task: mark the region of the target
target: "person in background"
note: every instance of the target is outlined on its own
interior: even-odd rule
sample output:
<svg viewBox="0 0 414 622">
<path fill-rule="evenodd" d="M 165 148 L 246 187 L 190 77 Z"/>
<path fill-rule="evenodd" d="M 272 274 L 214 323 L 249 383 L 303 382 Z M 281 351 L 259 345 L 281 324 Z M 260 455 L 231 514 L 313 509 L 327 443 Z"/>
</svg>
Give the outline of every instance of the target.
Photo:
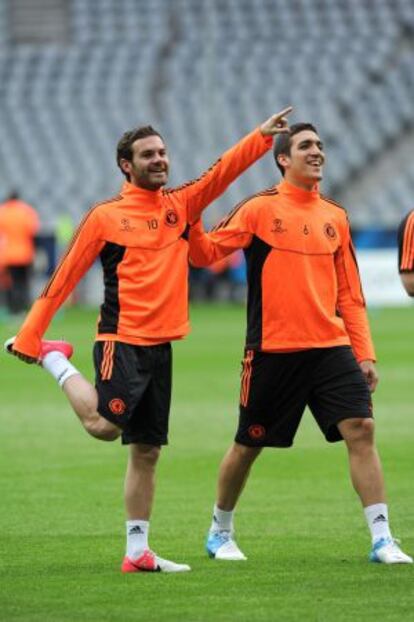
<svg viewBox="0 0 414 622">
<path fill-rule="evenodd" d="M 34 239 L 39 229 L 40 225 L 38 214 L 32 206 L 20 199 L 18 192 L 12 192 L 6 201 L 0 204 L 0 266 L 3 272 L 3 283 L 5 283 L 7 308 L 10 313 L 15 314 L 26 310 L 30 305 L 30 278 L 35 252 L 35 246 Z"/>
</svg>

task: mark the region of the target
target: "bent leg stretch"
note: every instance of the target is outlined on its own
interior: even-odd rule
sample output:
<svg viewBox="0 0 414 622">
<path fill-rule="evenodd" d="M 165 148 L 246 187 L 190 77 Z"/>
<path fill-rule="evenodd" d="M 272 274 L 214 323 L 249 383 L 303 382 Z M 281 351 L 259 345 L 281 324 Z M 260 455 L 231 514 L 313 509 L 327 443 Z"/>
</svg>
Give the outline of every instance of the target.
<svg viewBox="0 0 414 622">
<path fill-rule="evenodd" d="M 60 348 L 63 346 L 69 347 L 70 351 L 61 349 L 53 350 L 45 354 L 41 361 L 42 367 L 54 377 L 66 395 L 73 409 L 77 415 L 85 430 L 92 436 L 101 440 L 112 441 L 119 437 L 121 433 L 121 429 L 105 419 L 97 412 L 98 398 L 96 390 L 80 373 L 68 359 L 70 357 L 73 350 L 69 343 L 62 342 L 43 342 L 49 345 L 56 345 Z"/>
<path fill-rule="evenodd" d="M 91 436 L 100 440 L 109 441 L 117 440 L 121 433 L 121 429 L 114 425 L 99 414 L 97 410 L 98 400 L 98 396 L 95 388 L 79 373 L 68 378 L 64 383 L 62 388 L 75 412 L 84 428 Z"/>
</svg>

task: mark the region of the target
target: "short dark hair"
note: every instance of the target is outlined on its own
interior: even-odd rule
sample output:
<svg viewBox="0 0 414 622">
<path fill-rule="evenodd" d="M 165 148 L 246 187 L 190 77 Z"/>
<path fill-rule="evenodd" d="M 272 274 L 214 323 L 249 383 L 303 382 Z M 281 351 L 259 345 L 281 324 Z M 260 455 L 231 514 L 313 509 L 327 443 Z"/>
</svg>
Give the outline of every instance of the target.
<svg viewBox="0 0 414 622">
<path fill-rule="evenodd" d="M 152 136 L 159 136 L 163 141 L 163 138 L 159 132 L 154 129 L 151 125 L 136 128 L 125 132 L 120 139 L 117 145 L 117 152 L 116 156 L 117 164 L 129 182 L 130 178 L 129 174 L 125 173 L 122 168 L 120 163 L 122 158 L 131 162 L 133 156 L 132 145 L 136 140 Z"/>
<path fill-rule="evenodd" d="M 283 177 L 285 173 L 284 168 L 278 161 L 278 155 L 282 154 L 286 155 L 290 155 L 291 143 L 291 138 L 295 135 L 302 131 L 309 130 L 314 132 L 317 134 L 319 133 L 313 124 L 305 122 L 300 123 L 292 124 L 289 129 L 290 129 L 289 133 L 280 134 L 275 138 L 273 153 L 276 164 Z"/>
</svg>

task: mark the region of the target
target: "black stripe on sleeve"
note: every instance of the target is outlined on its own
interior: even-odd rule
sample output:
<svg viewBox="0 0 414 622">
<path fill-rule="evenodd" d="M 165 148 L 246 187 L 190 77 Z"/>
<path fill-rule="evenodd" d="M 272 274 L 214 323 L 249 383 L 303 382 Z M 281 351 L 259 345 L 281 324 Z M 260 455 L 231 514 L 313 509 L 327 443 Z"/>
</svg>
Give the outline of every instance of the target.
<svg viewBox="0 0 414 622">
<path fill-rule="evenodd" d="M 120 310 L 119 293 L 119 281 L 117 273 L 117 269 L 125 254 L 126 247 L 118 245 L 114 243 L 106 243 L 100 254 L 100 259 L 102 264 L 104 279 L 104 300 L 100 310 L 100 320 L 98 326 L 98 333 L 105 333 L 116 334 L 118 326 Z"/>
<path fill-rule="evenodd" d="M 246 347 L 250 349 L 261 349 L 262 343 L 263 307 L 262 276 L 263 267 L 272 247 L 256 236 L 253 236 L 252 244 L 244 251 L 247 265 L 247 281 L 248 285 L 247 308 L 247 326 Z"/>
</svg>

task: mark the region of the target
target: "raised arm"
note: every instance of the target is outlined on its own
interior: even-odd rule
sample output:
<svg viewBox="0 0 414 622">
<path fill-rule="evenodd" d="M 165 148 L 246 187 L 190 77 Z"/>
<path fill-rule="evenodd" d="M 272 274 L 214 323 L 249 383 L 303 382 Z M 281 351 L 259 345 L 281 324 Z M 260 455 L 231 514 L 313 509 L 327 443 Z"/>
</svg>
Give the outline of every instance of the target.
<svg viewBox="0 0 414 622">
<path fill-rule="evenodd" d="M 205 232 L 201 220 L 199 220 L 190 227 L 189 236 L 189 257 L 191 265 L 195 267 L 204 267 L 222 259 L 236 250 L 241 248 L 245 248 L 249 246 L 252 239 L 252 235 L 249 230 L 248 215 L 247 211 L 241 207 L 237 206 L 230 214 L 223 219 L 208 233 Z"/>
<path fill-rule="evenodd" d="M 85 217 L 75 233 L 67 249 L 50 280 L 39 297 L 34 303 L 19 332 L 13 345 L 13 353 L 26 362 L 35 364 L 40 354 L 41 340 L 49 325 L 54 315 L 95 260 L 104 244 L 98 237 L 99 228 L 95 212 L 91 210 Z"/>
<path fill-rule="evenodd" d="M 286 116 L 293 110 L 289 107 L 273 115 L 255 130 L 246 136 L 234 146 L 223 154 L 201 177 L 172 191 L 173 192 L 182 192 L 187 205 L 187 220 L 191 225 L 199 219 L 202 211 L 206 207 L 225 191 L 228 186 L 241 174 L 267 152 L 273 144 L 273 135 L 289 132 Z"/>
</svg>

